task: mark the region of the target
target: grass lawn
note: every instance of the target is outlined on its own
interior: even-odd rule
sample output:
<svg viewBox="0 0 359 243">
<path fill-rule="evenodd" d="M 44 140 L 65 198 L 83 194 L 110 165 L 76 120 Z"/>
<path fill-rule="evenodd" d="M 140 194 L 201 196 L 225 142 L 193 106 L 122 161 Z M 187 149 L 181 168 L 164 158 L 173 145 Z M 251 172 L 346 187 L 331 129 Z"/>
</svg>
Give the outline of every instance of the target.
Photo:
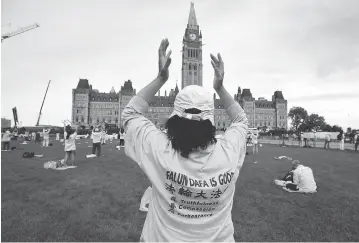
<svg viewBox="0 0 359 243">
<path fill-rule="evenodd" d="M 1 241 L 27 241 L 138 241 L 146 215 L 138 210 L 142 194 L 149 185 L 148 179 L 135 163 L 125 156 L 124 150 L 117 151 L 113 144 L 103 146 L 103 157 L 85 160 L 85 155 L 90 153 L 91 140 L 79 140 L 77 147 L 78 168 L 61 171 L 43 169 L 44 162 L 62 158 L 64 153 L 61 144 L 55 141 L 54 147 L 45 148 L 32 144 L 15 146 L 25 149 L 11 152 L 2 152 L 1 157 L 1 190 Z M 232 213 L 236 241 L 359 241 L 359 152 L 326 151 L 322 149 L 284 148 L 264 144 L 260 149 L 260 156 L 247 156 L 238 180 Z M 290 162 L 285 160 L 274 160 L 273 156 L 285 155 L 299 160 L 312 168 L 320 191 L 312 195 L 286 192 L 274 185 L 273 180 L 277 177 L 282 177 L 291 167 Z M 21 154 L 26 151 L 44 154 L 43 158 L 22 159 Z"/>
</svg>

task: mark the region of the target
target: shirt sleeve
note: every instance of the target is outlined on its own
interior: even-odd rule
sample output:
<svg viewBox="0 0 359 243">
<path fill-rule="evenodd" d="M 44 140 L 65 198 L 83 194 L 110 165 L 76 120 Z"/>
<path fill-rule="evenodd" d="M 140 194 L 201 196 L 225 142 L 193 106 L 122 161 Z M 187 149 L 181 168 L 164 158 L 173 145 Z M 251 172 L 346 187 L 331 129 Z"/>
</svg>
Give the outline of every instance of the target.
<svg viewBox="0 0 359 243">
<path fill-rule="evenodd" d="M 248 129 L 248 121 L 244 112 L 240 105 L 236 102 L 229 107 L 226 111 L 231 121 L 231 124 L 226 131 L 222 137 L 224 140 L 224 144 L 226 144 L 226 149 L 230 151 L 227 152 L 233 153 L 236 157 L 238 162 L 237 167 L 241 167 L 243 163 L 246 151 L 246 142 L 247 138 L 246 137 Z"/>
<path fill-rule="evenodd" d="M 153 168 L 153 165 L 159 163 L 159 152 L 168 144 L 168 140 L 165 134 L 155 127 L 153 123 L 147 119 L 144 115 L 148 110 L 148 103 L 144 99 L 139 96 L 134 96 L 124 110 L 122 114 L 123 124 L 124 129 L 125 151 L 126 155 L 133 159 L 141 168 L 146 174 Z"/>
<path fill-rule="evenodd" d="M 237 102 L 233 104 L 227 109 L 227 113 L 231 121 L 231 125 L 228 128 L 224 134 L 224 139 L 228 141 L 234 148 L 238 148 L 243 146 L 246 142 L 246 136 L 248 129 L 248 121 L 245 114 L 243 110 Z"/>
</svg>

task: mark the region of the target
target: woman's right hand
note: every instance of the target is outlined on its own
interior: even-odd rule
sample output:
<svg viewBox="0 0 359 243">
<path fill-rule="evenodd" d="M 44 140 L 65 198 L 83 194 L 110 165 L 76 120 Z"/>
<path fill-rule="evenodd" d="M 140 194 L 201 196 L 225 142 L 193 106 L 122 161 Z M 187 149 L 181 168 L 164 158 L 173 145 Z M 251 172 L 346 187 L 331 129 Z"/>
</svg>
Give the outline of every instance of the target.
<svg viewBox="0 0 359 243">
<path fill-rule="evenodd" d="M 213 88 L 216 90 L 222 87 L 223 86 L 224 70 L 224 64 L 220 54 L 216 55 L 218 56 L 218 60 L 213 54 L 210 54 L 212 61 L 211 59 L 211 63 L 214 69 L 214 75 Z"/>
</svg>

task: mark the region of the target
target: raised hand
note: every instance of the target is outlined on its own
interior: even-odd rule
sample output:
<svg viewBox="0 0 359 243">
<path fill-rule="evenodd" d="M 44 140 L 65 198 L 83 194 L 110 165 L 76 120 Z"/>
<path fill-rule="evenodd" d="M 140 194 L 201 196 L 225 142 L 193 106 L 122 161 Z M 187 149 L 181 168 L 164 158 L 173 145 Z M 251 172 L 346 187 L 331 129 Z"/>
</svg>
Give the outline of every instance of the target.
<svg viewBox="0 0 359 243">
<path fill-rule="evenodd" d="M 216 89 L 220 88 L 223 84 L 224 72 L 224 64 L 220 54 L 216 55 L 218 56 L 218 60 L 213 54 L 210 54 L 211 60 L 212 58 L 211 63 L 214 69 L 214 73 L 213 88 Z"/>
<path fill-rule="evenodd" d="M 168 80 L 169 76 L 169 71 L 168 69 L 171 63 L 171 59 L 170 56 L 172 51 L 171 50 L 166 54 L 167 47 L 169 46 L 169 42 L 167 38 L 162 40 L 159 49 L 159 72 L 158 76 L 161 80 L 161 81 L 165 82 Z"/>
</svg>

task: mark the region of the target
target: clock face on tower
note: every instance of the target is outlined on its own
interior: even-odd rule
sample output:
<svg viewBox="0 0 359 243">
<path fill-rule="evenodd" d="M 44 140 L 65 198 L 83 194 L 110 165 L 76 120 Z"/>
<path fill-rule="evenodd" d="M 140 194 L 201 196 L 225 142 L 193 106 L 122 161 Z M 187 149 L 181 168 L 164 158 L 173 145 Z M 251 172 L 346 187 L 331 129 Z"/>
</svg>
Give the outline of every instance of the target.
<svg viewBox="0 0 359 243">
<path fill-rule="evenodd" d="M 196 34 L 191 33 L 189 36 L 191 40 L 195 40 L 196 38 Z"/>
</svg>

